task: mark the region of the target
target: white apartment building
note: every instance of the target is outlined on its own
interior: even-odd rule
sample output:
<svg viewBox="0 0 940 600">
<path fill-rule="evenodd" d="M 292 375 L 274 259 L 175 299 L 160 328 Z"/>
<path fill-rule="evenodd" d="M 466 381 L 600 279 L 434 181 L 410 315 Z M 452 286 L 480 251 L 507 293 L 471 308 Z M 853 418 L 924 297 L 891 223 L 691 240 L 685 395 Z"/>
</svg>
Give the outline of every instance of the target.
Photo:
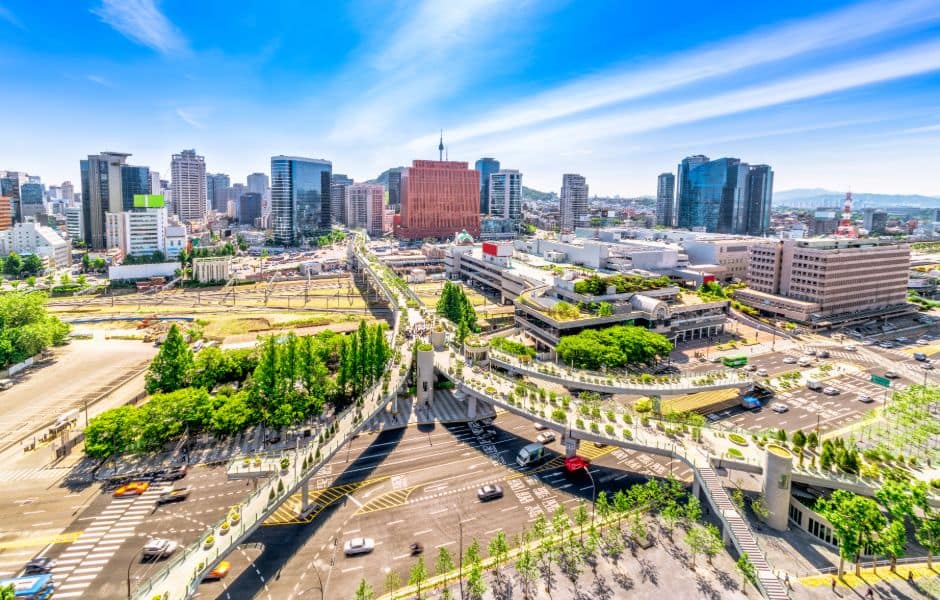
<svg viewBox="0 0 940 600">
<path fill-rule="evenodd" d="M 370 235 L 381 236 L 384 228 L 384 199 L 385 191 L 384 186 L 376 184 L 356 183 L 345 187 L 346 226 L 350 228 L 361 228 L 366 230 Z"/>
<path fill-rule="evenodd" d="M 70 239 L 73 240 L 83 240 L 82 221 L 82 211 L 80 207 L 65 207 L 66 226 L 66 230 Z"/>
<path fill-rule="evenodd" d="M 186 248 L 187 244 L 187 234 L 184 225 L 167 225 L 165 234 L 166 246 L 165 254 L 168 259 L 178 259 L 180 252 Z"/>
<path fill-rule="evenodd" d="M 182 222 L 203 222 L 207 215 L 207 191 L 206 168 L 204 157 L 196 154 L 195 150 L 189 149 L 172 156 L 171 165 L 171 193 L 174 212 Z"/>
<path fill-rule="evenodd" d="M 22 255 L 36 254 L 56 268 L 68 267 L 70 263 L 70 245 L 52 229 L 31 221 L 23 223 L 15 223 L 12 228 L 0 232 L 0 254 L 6 255 L 12 252 Z"/>
<path fill-rule="evenodd" d="M 589 188 L 584 177 L 577 174 L 564 174 L 560 197 L 560 213 L 561 229 L 564 233 L 573 231 L 578 227 L 589 226 L 588 197 Z"/>
</svg>

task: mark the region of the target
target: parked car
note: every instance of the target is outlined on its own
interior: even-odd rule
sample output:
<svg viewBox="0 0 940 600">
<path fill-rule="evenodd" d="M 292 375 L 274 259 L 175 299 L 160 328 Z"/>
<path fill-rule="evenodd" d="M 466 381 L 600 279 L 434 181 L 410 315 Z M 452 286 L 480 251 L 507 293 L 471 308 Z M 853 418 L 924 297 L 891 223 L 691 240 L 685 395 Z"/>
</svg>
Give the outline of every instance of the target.
<svg viewBox="0 0 940 600">
<path fill-rule="evenodd" d="M 874 398 L 872 396 L 865 394 L 860 394 L 858 397 L 858 401 L 862 402 L 863 403 L 870 403 L 874 402 Z"/>
<path fill-rule="evenodd" d="M 839 389 L 834 387 L 826 387 L 823 391 L 824 394 L 831 396 L 839 395 L 841 393 Z"/>
<path fill-rule="evenodd" d="M 776 413 L 784 413 L 789 410 L 787 405 L 780 403 L 774 403 L 770 408 Z"/>
<path fill-rule="evenodd" d="M 215 581 L 220 580 L 227 576 L 230 570 L 230 563 L 227 561 L 221 561 L 202 579 L 205 581 Z"/>
<path fill-rule="evenodd" d="M 798 366 L 803 367 L 808 367 L 812 365 L 812 361 L 807 357 L 801 357 L 797 362 Z"/>
<path fill-rule="evenodd" d="M 161 494 L 156 501 L 157 505 L 161 505 L 170 503 L 181 502 L 188 498 L 191 488 L 185 486 L 184 488 L 174 489 Z"/>
<path fill-rule="evenodd" d="M 113 494 L 114 497 L 123 497 L 128 496 L 141 495 L 149 489 L 150 483 L 146 481 L 135 481 L 122 485 L 117 488 Z"/>
<path fill-rule="evenodd" d="M 369 553 L 373 551 L 375 546 L 374 540 L 370 538 L 361 538 L 353 538 L 347 541 L 344 546 L 344 554 L 347 556 L 352 556 Z"/>
<path fill-rule="evenodd" d="M 478 499 L 482 502 L 486 502 L 503 497 L 503 491 L 500 485 L 494 484 L 486 484 L 478 489 L 477 492 Z"/>
<path fill-rule="evenodd" d="M 173 554 L 179 546 L 178 542 L 161 538 L 156 538 L 148 541 L 142 551 L 142 555 L 143 559 L 159 559 L 167 557 Z"/>
<path fill-rule="evenodd" d="M 556 437 L 555 433 L 550 430 L 541 432 L 537 437 L 536 440 L 538 443 L 545 444 L 555 441 Z"/>
<path fill-rule="evenodd" d="M 50 573 L 56 564 L 55 560 L 49 557 L 44 556 L 32 559 L 27 563 L 24 572 L 24 576 Z"/>
<path fill-rule="evenodd" d="M 902 336 L 895 339 L 895 341 L 899 343 L 905 343 L 909 341 L 908 337 Z"/>
<path fill-rule="evenodd" d="M 547 429 L 547 425 L 538 422 L 534 424 L 534 428 L 538 431 L 542 431 L 546 429 Z"/>
</svg>

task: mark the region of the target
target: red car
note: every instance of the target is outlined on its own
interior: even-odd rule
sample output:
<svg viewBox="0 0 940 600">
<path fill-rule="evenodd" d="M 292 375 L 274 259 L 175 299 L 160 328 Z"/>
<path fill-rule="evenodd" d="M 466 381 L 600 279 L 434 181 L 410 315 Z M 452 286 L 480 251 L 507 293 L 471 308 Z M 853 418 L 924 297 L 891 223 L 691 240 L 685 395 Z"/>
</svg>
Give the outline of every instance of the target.
<svg viewBox="0 0 940 600">
<path fill-rule="evenodd" d="M 565 459 L 565 465 L 566 471 L 570 473 L 575 472 L 581 469 L 586 469 L 590 466 L 590 461 L 582 456 L 575 455 Z"/>
</svg>

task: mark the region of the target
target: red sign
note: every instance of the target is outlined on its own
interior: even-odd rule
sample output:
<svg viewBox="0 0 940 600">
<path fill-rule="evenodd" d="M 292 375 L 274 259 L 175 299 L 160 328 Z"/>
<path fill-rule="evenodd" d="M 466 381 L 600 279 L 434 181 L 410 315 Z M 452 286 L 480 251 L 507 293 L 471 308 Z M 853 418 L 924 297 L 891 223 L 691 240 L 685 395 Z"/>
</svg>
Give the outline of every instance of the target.
<svg viewBox="0 0 940 600">
<path fill-rule="evenodd" d="M 703 284 L 710 283 L 712 283 L 716 281 L 716 277 L 714 275 L 710 274 L 706 274 L 704 275 L 703 276 Z"/>
<path fill-rule="evenodd" d="M 494 257 L 498 255 L 498 248 L 497 244 L 490 242 L 484 242 L 482 245 L 482 249 L 483 253 Z"/>
</svg>

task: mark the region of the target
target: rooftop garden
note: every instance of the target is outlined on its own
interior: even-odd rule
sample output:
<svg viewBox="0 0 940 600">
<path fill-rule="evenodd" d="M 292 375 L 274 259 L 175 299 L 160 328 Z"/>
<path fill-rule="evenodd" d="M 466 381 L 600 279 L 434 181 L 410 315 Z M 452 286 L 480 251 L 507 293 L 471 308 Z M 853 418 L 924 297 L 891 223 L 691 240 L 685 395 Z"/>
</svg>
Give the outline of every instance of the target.
<svg viewBox="0 0 940 600">
<path fill-rule="evenodd" d="M 574 288 L 575 293 L 590 295 L 606 295 L 608 287 L 613 286 L 618 294 L 640 292 L 665 288 L 672 285 L 671 280 L 667 277 L 648 278 L 640 276 L 616 274 L 607 277 L 594 274 L 575 283 Z"/>
<path fill-rule="evenodd" d="M 614 368 L 637 363 L 651 365 L 660 358 L 668 355 L 673 345 L 663 336 L 640 327 L 624 325 L 595 330 L 590 328 L 577 334 L 563 337 L 557 347 L 558 356 L 565 363 L 579 368 L 598 369 L 604 367 Z"/>
</svg>

